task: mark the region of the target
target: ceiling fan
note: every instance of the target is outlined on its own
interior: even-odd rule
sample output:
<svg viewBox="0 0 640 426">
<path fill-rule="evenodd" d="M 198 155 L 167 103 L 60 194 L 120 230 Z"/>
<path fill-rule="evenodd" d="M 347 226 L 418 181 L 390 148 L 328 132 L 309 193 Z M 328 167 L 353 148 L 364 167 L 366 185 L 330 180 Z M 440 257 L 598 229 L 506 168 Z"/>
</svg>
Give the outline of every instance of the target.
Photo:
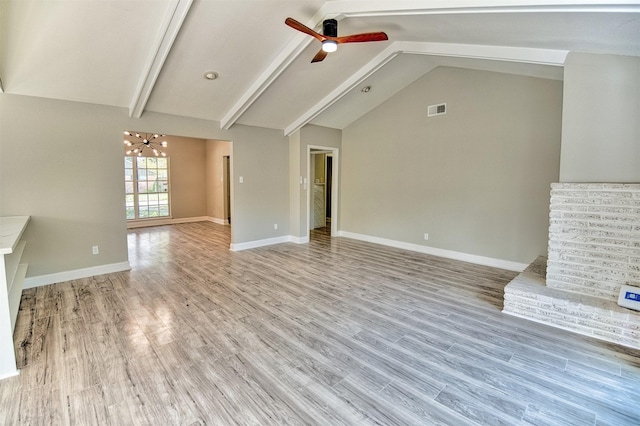
<svg viewBox="0 0 640 426">
<path fill-rule="evenodd" d="M 338 37 L 337 34 L 337 21 L 334 19 L 328 19 L 323 21 L 323 34 L 318 33 L 292 18 L 287 18 L 284 23 L 293 28 L 306 34 L 310 35 L 318 40 L 322 43 L 322 48 L 314 57 L 311 62 L 320 62 L 326 57 L 328 53 L 337 51 L 337 44 L 362 42 L 383 41 L 388 40 L 386 33 L 382 32 L 364 33 Z"/>
</svg>

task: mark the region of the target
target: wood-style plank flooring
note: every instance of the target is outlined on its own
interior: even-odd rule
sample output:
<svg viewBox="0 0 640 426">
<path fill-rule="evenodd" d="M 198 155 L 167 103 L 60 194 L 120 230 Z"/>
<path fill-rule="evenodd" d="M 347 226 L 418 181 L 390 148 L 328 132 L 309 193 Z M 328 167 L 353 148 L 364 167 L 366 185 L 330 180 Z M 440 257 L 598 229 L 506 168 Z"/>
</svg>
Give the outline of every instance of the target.
<svg viewBox="0 0 640 426">
<path fill-rule="evenodd" d="M 640 425 L 640 352 L 501 314 L 503 289 L 516 273 L 448 260 L 314 232 L 308 245 L 284 244 L 239 252 L 229 252 L 229 227 L 205 222 L 131 230 L 128 235 L 132 270 L 26 290 L 23 294 L 15 335 L 20 375 L 0 382 L 0 425 L 204 425 L 520 425 Z"/>
</svg>

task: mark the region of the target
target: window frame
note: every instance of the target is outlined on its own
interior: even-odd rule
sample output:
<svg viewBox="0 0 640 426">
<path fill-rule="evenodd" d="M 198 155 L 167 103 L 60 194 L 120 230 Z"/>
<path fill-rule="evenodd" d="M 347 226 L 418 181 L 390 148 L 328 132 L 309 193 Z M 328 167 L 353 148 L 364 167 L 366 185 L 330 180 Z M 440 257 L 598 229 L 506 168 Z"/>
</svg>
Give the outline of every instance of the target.
<svg viewBox="0 0 640 426">
<path fill-rule="evenodd" d="M 170 169 L 170 160 L 168 156 L 158 157 L 150 156 L 124 155 L 124 162 L 125 196 L 125 217 L 127 222 L 131 222 L 168 219 L 172 219 L 171 196 Z M 159 200 L 153 204 L 158 207 L 158 216 L 152 216 L 140 217 L 140 195 L 159 195 L 162 194 L 167 194 L 167 215 L 160 215 L 161 208 L 165 203 L 160 204 Z M 156 160 L 166 160 L 166 168 L 148 168 L 145 163 L 145 175 L 148 170 L 156 170 L 156 176 L 158 176 L 158 170 L 166 170 L 166 180 L 160 180 L 157 178 L 153 181 L 149 181 L 148 179 L 140 180 L 138 159 L 144 158 L 146 163 L 148 158 L 152 158 Z M 166 191 L 142 192 L 140 190 L 141 184 L 147 184 L 150 182 L 166 182 Z M 134 218 L 128 218 L 128 211 L 131 207 L 128 198 L 130 195 L 133 199 L 133 206 Z M 127 184 L 132 184 L 133 192 L 128 192 Z M 127 158 L 131 158 L 131 163 L 132 167 L 127 167 Z M 131 179 L 128 181 L 128 170 L 131 170 Z M 148 198 L 145 206 L 149 207 Z"/>
</svg>

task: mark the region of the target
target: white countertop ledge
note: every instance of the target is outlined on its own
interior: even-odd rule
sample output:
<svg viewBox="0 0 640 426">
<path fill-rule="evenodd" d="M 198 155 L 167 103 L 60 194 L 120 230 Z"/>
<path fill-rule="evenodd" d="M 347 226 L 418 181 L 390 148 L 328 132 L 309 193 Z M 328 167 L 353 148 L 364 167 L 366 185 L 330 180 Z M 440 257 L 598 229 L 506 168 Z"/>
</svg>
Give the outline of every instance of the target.
<svg viewBox="0 0 640 426">
<path fill-rule="evenodd" d="M 4 255 L 13 253 L 30 219 L 30 216 L 11 216 L 9 217 L 0 217 L 0 254 Z"/>
</svg>

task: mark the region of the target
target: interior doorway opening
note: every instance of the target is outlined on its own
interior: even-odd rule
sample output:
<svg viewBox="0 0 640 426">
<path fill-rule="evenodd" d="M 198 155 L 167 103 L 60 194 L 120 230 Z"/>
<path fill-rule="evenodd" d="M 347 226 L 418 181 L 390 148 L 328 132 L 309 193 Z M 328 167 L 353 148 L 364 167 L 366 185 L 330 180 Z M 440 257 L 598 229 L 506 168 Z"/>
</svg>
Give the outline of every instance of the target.
<svg viewBox="0 0 640 426">
<path fill-rule="evenodd" d="M 326 185 L 327 190 L 325 214 L 326 214 L 326 220 L 329 224 L 331 221 L 331 214 L 332 216 L 331 207 L 332 181 L 333 165 L 333 158 L 332 154 L 327 154 L 325 163 Z"/>
<path fill-rule="evenodd" d="M 123 149 L 124 169 L 123 180 L 126 213 L 125 217 L 127 228 L 161 226 L 207 220 L 222 225 L 230 224 L 234 214 L 233 189 L 233 141 L 197 138 L 185 136 L 164 135 L 148 132 L 125 130 Z M 157 135 L 157 144 L 149 148 L 136 140 L 150 135 Z"/>
<path fill-rule="evenodd" d="M 307 228 L 310 237 L 313 230 L 336 237 L 338 231 L 338 154 L 338 148 L 318 146 L 309 146 L 307 158 L 307 182 L 309 182 L 307 193 Z"/>
<path fill-rule="evenodd" d="M 223 197 L 223 216 L 227 224 L 231 224 L 231 164 L 230 157 L 230 155 L 223 156 Z"/>
</svg>

